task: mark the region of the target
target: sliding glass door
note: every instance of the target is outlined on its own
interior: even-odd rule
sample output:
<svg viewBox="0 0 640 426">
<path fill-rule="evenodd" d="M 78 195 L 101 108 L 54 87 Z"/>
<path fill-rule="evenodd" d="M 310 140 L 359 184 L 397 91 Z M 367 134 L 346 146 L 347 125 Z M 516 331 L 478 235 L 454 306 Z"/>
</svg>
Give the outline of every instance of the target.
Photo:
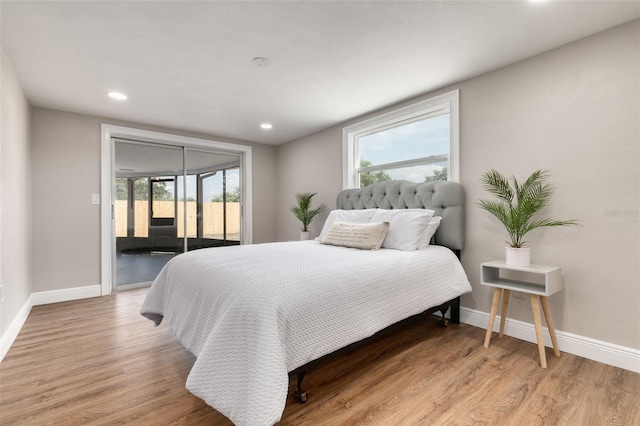
<svg viewBox="0 0 640 426">
<path fill-rule="evenodd" d="M 226 245 L 240 243 L 240 193 L 239 166 L 233 162 L 228 164 L 220 164 L 211 168 L 215 169 L 198 176 L 198 183 L 201 188 L 202 199 L 198 203 L 202 219 L 198 226 L 199 237 L 207 240 L 222 241 Z"/>
<path fill-rule="evenodd" d="M 146 285 L 154 279 L 162 268 L 172 257 L 185 251 L 203 248 L 239 244 L 241 233 L 241 204 L 240 159 L 239 155 L 134 141 L 114 140 L 115 174 L 115 259 L 116 287 Z"/>
<path fill-rule="evenodd" d="M 185 211 L 187 212 L 186 229 L 189 250 L 208 247 L 235 245 L 240 244 L 241 226 L 241 189 L 239 156 L 191 149 L 186 150 L 188 169 L 186 187 L 187 194 Z"/>
<path fill-rule="evenodd" d="M 183 250 L 183 246 L 177 236 L 178 228 L 176 198 L 176 177 L 183 174 L 183 148 L 163 145 L 126 141 L 116 141 L 114 145 L 116 194 L 114 207 L 116 244 L 115 249 L 115 283 L 118 287 L 136 285 L 153 281 L 161 269 L 170 259 Z"/>
</svg>

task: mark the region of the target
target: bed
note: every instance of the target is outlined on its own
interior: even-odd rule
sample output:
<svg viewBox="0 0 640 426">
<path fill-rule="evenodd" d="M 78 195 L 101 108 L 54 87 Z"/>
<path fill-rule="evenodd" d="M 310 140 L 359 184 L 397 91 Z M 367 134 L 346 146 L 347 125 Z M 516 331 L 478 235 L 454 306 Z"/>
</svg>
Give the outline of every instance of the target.
<svg viewBox="0 0 640 426">
<path fill-rule="evenodd" d="M 298 396 L 302 395 L 300 384 L 307 368 L 319 359 L 365 339 L 394 324 L 425 311 L 452 309 L 451 320 L 457 322 L 459 315 L 459 296 L 472 290 L 458 258 L 464 242 L 463 221 L 464 195 L 460 185 L 453 182 L 414 183 L 403 181 L 379 182 L 363 189 L 345 190 L 338 195 L 336 211 L 349 217 L 386 214 L 391 210 L 425 210 L 442 219 L 432 240 L 418 250 L 381 249 L 368 250 L 325 244 L 329 237 L 321 233 L 322 240 L 260 244 L 196 250 L 176 257 L 169 262 L 154 281 L 141 308 L 141 313 L 157 325 L 165 319 L 183 345 L 197 357 L 187 379 L 187 389 L 226 416 L 236 425 L 270 425 L 279 421 L 286 403 L 290 373 L 298 374 Z M 332 212 L 322 232 L 339 221 L 330 221 Z M 391 230 L 383 241 L 391 241 Z"/>
</svg>

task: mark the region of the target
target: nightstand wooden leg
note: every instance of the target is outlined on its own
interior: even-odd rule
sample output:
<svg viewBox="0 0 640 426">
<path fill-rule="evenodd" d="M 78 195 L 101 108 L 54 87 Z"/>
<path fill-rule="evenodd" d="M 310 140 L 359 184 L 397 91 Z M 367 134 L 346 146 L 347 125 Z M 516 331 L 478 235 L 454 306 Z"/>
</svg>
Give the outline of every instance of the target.
<svg viewBox="0 0 640 426">
<path fill-rule="evenodd" d="M 491 337 L 494 323 L 501 294 L 503 290 L 499 288 L 495 288 L 494 291 L 493 299 L 490 313 L 489 322 L 487 329 L 484 345 L 485 349 L 489 347 Z"/>
<path fill-rule="evenodd" d="M 504 334 L 505 324 L 506 320 L 509 301 L 510 295 L 510 290 L 508 289 L 504 289 L 503 292 L 502 297 L 503 297 L 501 313 L 500 327 L 499 338 L 503 338 Z"/>
<path fill-rule="evenodd" d="M 540 298 L 545 318 L 551 339 L 555 357 L 560 357 L 560 353 L 558 345 L 554 326 L 549 306 L 548 302 L 548 298 L 545 296 L 540 296 Z"/>
<path fill-rule="evenodd" d="M 538 295 L 531 294 L 530 297 L 534 320 L 535 329 L 539 352 L 540 358 L 541 368 L 547 368 L 547 364 L 546 360 L 544 340 L 543 341 L 540 310 L 539 299 Z"/>
</svg>

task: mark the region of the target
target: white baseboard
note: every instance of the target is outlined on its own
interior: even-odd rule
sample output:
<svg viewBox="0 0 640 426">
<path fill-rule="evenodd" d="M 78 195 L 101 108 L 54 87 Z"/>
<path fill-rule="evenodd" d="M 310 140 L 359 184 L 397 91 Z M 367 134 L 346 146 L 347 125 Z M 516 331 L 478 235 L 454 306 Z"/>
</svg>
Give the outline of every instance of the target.
<svg viewBox="0 0 640 426">
<path fill-rule="evenodd" d="M 640 350 L 630 348 L 566 332 L 556 330 L 556 335 L 560 351 L 569 353 L 589 359 L 635 372 L 640 374 Z M 537 343 L 534 324 L 506 318 L 505 335 L 531 342 Z M 472 309 L 461 307 L 460 314 L 461 322 L 481 328 L 487 328 L 489 317 L 488 313 Z M 551 347 L 551 342 L 547 327 L 543 327 L 543 336 L 546 347 Z M 494 331 L 499 332 L 499 315 L 494 324 Z"/>
<path fill-rule="evenodd" d="M 32 305 L 31 297 L 29 297 L 18 313 L 11 322 L 8 328 L 0 338 L 0 363 L 17 337 L 27 318 L 30 312 Z"/>
<path fill-rule="evenodd" d="M 101 285 L 91 285 L 93 286 L 88 286 L 64 289 L 41 292 L 33 293 L 31 297 L 32 301 L 32 306 L 61 302 L 94 297 L 98 297 L 102 295 L 101 290 Z"/>
</svg>

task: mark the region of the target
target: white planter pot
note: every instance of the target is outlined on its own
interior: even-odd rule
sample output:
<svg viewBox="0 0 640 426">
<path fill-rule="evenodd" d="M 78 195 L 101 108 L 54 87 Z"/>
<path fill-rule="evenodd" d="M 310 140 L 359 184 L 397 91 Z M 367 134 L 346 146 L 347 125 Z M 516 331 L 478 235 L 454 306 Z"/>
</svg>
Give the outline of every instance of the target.
<svg viewBox="0 0 640 426">
<path fill-rule="evenodd" d="M 310 240 L 310 232 L 308 231 L 301 231 L 300 234 L 300 240 L 303 241 Z"/>
<path fill-rule="evenodd" d="M 506 264 L 510 266 L 525 267 L 530 266 L 530 248 L 513 248 L 506 246 L 505 249 L 505 254 Z"/>
</svg>

